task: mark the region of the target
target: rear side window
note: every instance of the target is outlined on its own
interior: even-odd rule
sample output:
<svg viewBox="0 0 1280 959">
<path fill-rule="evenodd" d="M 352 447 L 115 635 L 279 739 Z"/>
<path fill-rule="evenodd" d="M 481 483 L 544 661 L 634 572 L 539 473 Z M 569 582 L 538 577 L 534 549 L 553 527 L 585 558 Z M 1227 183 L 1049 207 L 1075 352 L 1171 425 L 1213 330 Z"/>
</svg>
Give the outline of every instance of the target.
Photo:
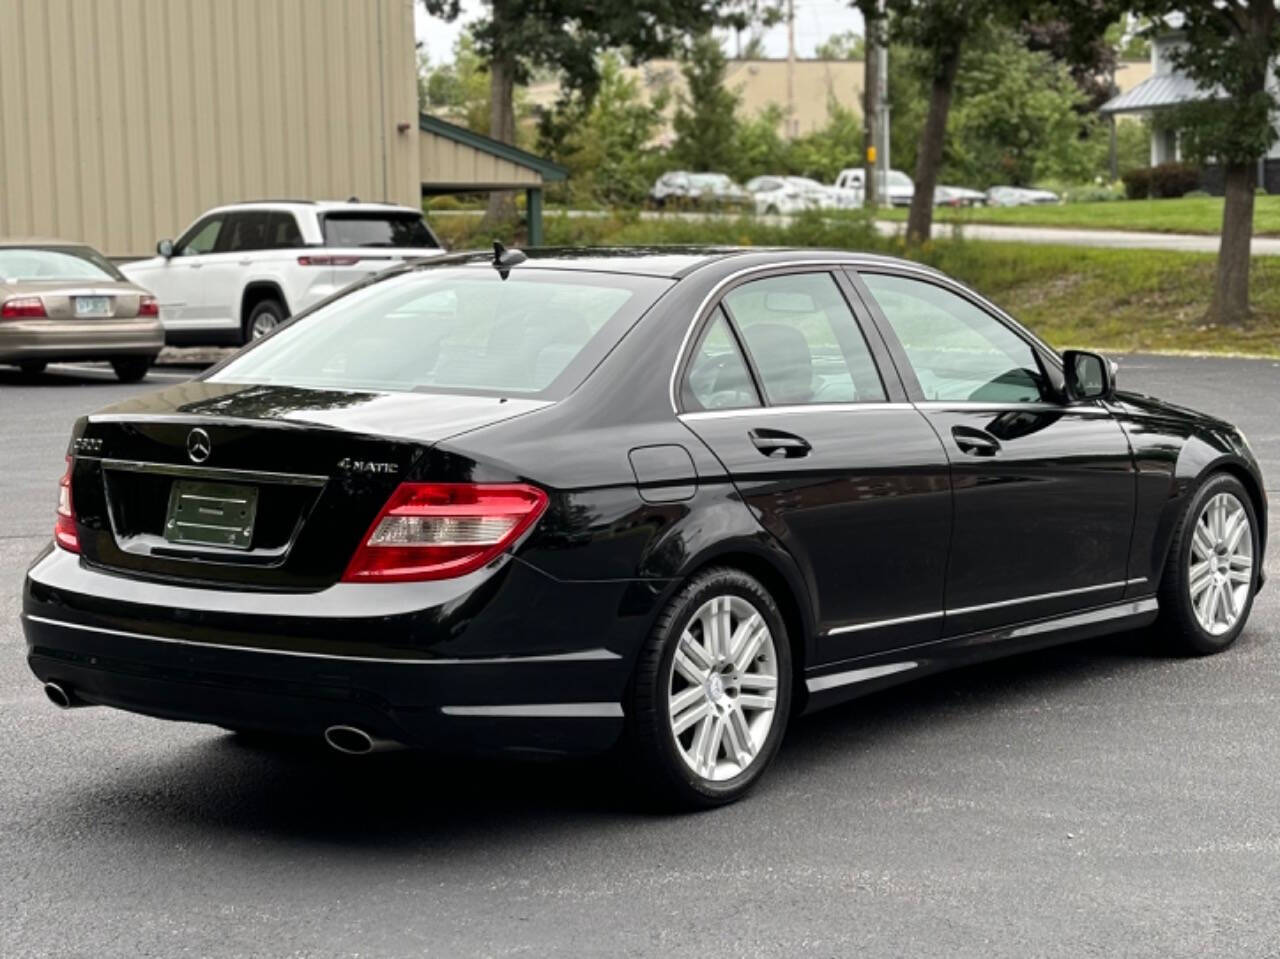
<svg viewBox="0 0 1280 959">
<path fill-rule="evenodd" d="M 830 273 L 804 273 L 771 277 L 746 283 L 730 291 L 723 300 L 757 369 L 768 403 L 776 405 L 864 402 L 884 402 L 886 396 L 872 356 L 853 315 Z"/>
<path fill-rule="evenodd" d="M 705 328 L 686 375 L 684 387 L 683 406 L 690 410 L 738 409 L 760 406 L 759 397 L 736 339 L 722 311 L 717 310 L 714 320 Z"/>
<path fill-rule="evenodd" d="M 214 381 L 369 391 L 411 391 L 560 398 L 577 386 L 671 282 L 660 278 L 521 268 L 504 280 L 488 266 L 481 268 L 432 268 L 393 276 L 339 298 L 315 310 L 241 354 L 210 378 Z"/>
<path fill-rule="evenodd" d="M 286 211 L 277 211 L 270 214 L 268 230 L 268 243 L 270 248 L 279 249 L 285 249 L 302 247 L 304 243 L 296 218 L 293 213 Z"/>
<path fill-rule="evenodd" d="M 328 213 L 323 218 L 324 245 L 332 247 L 401 247 L 438 248 L 439 244 L 426 226 L 421 216 L 410 213 L 386 213 L 361 211 L 357 213 Z"/>
</svg>

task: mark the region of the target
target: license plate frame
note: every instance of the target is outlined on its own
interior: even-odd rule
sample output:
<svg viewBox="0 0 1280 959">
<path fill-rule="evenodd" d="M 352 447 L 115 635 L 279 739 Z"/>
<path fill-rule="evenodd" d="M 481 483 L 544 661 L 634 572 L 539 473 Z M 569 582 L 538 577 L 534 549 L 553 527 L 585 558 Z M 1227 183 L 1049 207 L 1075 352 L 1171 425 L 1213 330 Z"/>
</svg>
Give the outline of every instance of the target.
<svg viewBox="0 0 1280 959">
<path fill-rule="evenodd" d="M 80 318 L 108 317 L 112 315 L 111 298 L 104 295 L 91 295 L 73 297 L 75 317 Z"/>
<path fill-rule="evenodd" d="M 194 480 L 174 480 L 171 486 L 164 529 L 165 540 L 176 545 L 214 547 L 244 551 L 251 550 L 259 496 L 258 487 Z"/>
</svg>

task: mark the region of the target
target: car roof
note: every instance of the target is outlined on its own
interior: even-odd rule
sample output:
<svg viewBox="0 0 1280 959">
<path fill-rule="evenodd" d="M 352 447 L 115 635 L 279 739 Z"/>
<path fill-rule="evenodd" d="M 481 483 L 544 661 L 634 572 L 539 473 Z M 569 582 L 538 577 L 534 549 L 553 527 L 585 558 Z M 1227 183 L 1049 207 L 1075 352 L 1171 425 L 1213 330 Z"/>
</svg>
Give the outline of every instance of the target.
<svg viewBox="0 0 1280 959">
<path fill-rule="evenodd" d="M 67 247 L 90 248 L 88 243 L 43 237 L 25 237 L 21 238 L 0 238 L 0 248 L 47 247 Z"/>
<path fill-rule="evenodd" d="M 414 207 L 388 203 L 331 200 L 263 199 L 222 205 L 205 211 L 205 215 L 213 213 L 263 209 L 320 212 L 343 212 L 398 213 L 405 212 L 418 214 L 422 212 Z"/>
<path fill-rule="evenodd" d="M 587 272 L 613 272 L 680 279 L 713 265 L 729 267 L 741 261 L 742 266 L 761 267 L 775 263 L 836 262 L 856 265 L 907 266 L 916 271 L 938 272 L 929 267 L 900 258 L 856 251 L 813 248 L 706 246 L 654 246 L 633 247 L 546 247 L 525 251 L 529 267 Z M 448 265 L 489 266 L 494 256 L 491 251 L 468 251 L 426 261 L 422 265 L 428 268 Z"/>
</svg>

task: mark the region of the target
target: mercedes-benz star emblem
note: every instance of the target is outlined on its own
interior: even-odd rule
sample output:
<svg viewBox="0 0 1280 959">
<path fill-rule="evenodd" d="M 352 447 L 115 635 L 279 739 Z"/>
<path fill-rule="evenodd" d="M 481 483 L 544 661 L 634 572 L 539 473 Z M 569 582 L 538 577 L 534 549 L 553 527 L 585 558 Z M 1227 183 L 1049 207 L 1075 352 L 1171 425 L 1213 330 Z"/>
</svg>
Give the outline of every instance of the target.
<svg viewBox="0 0 1280 959">
<path fill-rule="evenodd" d="M 212 444 L 209 436 L 206 431 L 201 428 L 195 428 L 189 432 L 186 442 L 186 447 L 189 458 L 194 463 L 202 463 L 208 459 L 212 450 Z"/>
</svg>

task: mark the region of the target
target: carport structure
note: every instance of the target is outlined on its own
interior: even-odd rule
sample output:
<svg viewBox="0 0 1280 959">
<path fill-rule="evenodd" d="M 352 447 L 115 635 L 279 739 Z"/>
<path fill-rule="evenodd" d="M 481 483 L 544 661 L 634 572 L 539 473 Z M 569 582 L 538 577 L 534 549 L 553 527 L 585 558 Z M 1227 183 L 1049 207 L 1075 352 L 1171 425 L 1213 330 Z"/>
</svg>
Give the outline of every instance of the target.
<svg viewBox="0 0 1280 959">
<path fill-rule="evenodd" d="M 419 114 L 419 162 L 423 196 L 464 193 L 525 190 L 528 245 L 537 246 L 543 242 L 542 216 L 544 183 L 566 180 L 567 169 L 542 157 L 427 114 Z"/>
</svg>

